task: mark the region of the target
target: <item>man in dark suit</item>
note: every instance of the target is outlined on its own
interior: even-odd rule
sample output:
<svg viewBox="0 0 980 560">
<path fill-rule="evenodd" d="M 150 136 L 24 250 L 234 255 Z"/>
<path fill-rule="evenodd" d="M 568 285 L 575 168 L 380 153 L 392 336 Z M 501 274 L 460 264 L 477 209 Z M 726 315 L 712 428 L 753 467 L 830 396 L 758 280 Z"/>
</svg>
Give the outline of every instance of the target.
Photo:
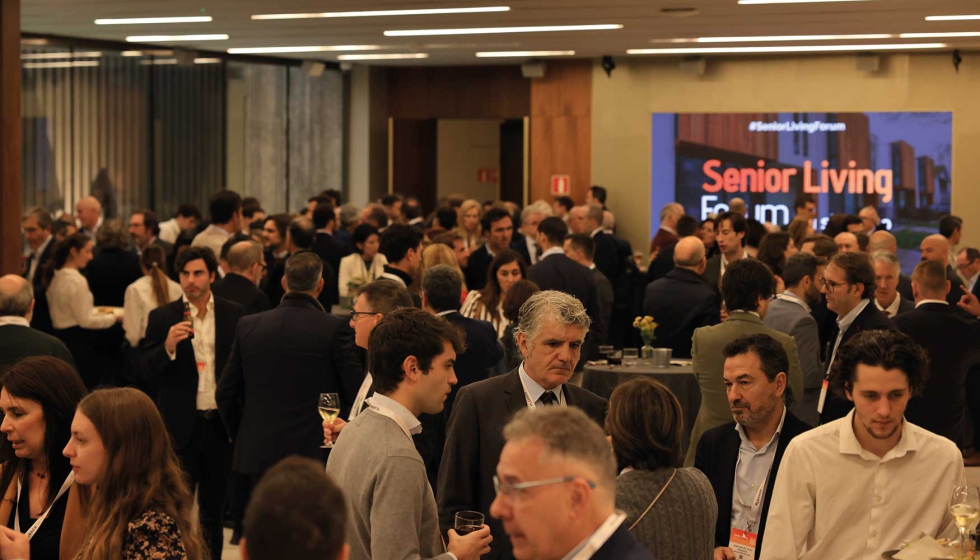
<svg viewBox="0 0 980 560">
<path fill-rule="evenodd" d="M 51 334 L 53 330 L 43 282 L 45 264 L 50 259 L 57 242 L 52 233 L 52 220 L 48 212 L 38 207 L 29 210 L 22 218 L 22 229 L 24 237 L 30 251 L 23 275 L 32 285 L 35 303 L 31 323 L 32 327 L 44 333 Z"/>
<path fill-rule="evenodd" d="M 223 544 L 222 520 L 227 485 L 230 474 L 231 444 L 217 408 L 215 389 L 228 360 L 238 322 L 245 310 L 239 305 L 213 296 L 210 289 L 218 267 L 217 258 L 208 247 L 190 247 L 175 261 L 184 295 L 180 300 L 158 308 L 150 313 L 145 337 L 140 344 L 143 381 L 156 402 L 193 493 L 196 488 L 202 527 L 213 558 L 220 558 Z M 189 309 L 190 319 L 185 318 L 185 309 Z"/>
<path fill-rule="evenodd" d="M 958 251 L 956 258 L 956 270 L 963 280 L 966 287 L 973 295 L 980 297 L 980 263 L 980 250 L 969 246 Z"/>
<path fill-rule="evenodd" d="M 828 357 L 825 379 L 829 381 L 840 348 L 860 332 L 868 330 L 897 330 L 894 324 L 871 302 L 876 288 L 876 278 L 875 271 L 867 254 L 854 252 L 834 254 L 824 273 L 821 283 L 821 291 L 826 297 L 828 309 L 837 314 L 837 331 L 830 349 L 827 353 Z M 825 383 L 818 402 L 821 425 L 844 417 L 853 407 L 853 403 L 833 393 L 828 394 Z"/>
<path fill-rule="evenodd" d="M 602 425 L 606 411 L 606 401 L 587 391 L 568 383 L 578 361 L 590 321 L 581 303 L 572 296 L 557 291 L 543 291 L 532 295 L 523 307 L 517 330 L 517 341 L 525 363 L 510 373 L 472 384 L 462 389 L 457 396 L 449 422 L 445 451 L 439 471 L 437 496 L 441 528 L 444 532 L 453 527 L 455 513 L 465 510 L 478 511 L 485 515 L 494 538 L 488 559 L 513 559 L 510 542 L 501 522 L 490 518 L 490 506 L 496 496 L 493 480 L 505 441 L 501 429 L 519 410 L 551 405 L 580 407 L 591 419 Z"/>
<path fill-rule="evenodd" d="M 898 291 L 898 286 L 901 274 L 901 265 L 896 255 L 886 251 L 878 251 L 871 255 L 872 261 L 876 276 L 876 290 L 874 296 L 874 302 L 877 308 L 887 317 L 891 318 L 915 309 L 915 303 L 903 297 Z"/>
<path fill-rule="evenodd" d="M 810 428 L 793 415 L 784 404 L 789 359 L 781 344 L 765 333 L 738 337 L 723 349 L 725 382 L 730 388 L 727 395 L 732 414 L 736 421 L 707 430 L 698 442 L 694 466 L 705 474 L 711 483 L 719 507 L 715 533 L 715 558 L 735 558 L 730 545 L 734 530 L 757 535 L 755 559 L 759 557 L 772 493 L 782 457 L 790 441 Z M 756 508 L 761 494 L 761 509 Z"/>
<path fill-rule="evenodd" d="M 573 261 L 591 270 L 593 278 L 595 282 L 600 312 L 600 327 L 603 332 L 610 333 L 610 323 L 615 307 L 615 291 L 609 280 L 598 268 L 594 260 L 595 240 L 586 233 L 576 233 L 566 237 L 564 244 L 564 251 L 566 256 Z"/>
<path fill-rule="evenodd" d="M 106 220 L 98 229 L 96 236 L 96 243 L 99 250 L 83 271 L 88 281 L 96 306 L 106 306 L 123 307 L 126 287 L 143 277 L 138 256 L 128 250 L 128 242 L 119 220 Z"/>
<path fill-rule="evenodd" d="M 980 362 L 980 325 L 974 320 L 965 318 L 946 303 L 949 284 L 945 270 L 940 263 L 925 261 L 917 265 L 912 275 L 913 289 L 916 299 L 916 308 L 893 319 L 896 327 L 928 351 L 930 357 L 929 374 L 922 396 L 911 399 L 905 414 L 908 421 L 951 440 L 962 449 L 970 447 L 967 437 L 969 420 L 966 399 L 966 380 L 970 368 Z"/>
<path fill-rule="evenodd" d="M 136 246 L 137 253 L 139 253 L 148 246 L 157 246 L 163 249 L 167 263 L 171 262 L 174 249 L 173 244 L 163 240 L 158 237 L 160 233 L 159 222 L 154 211 L 144 209 L 133 213 L 129 222 L 129 234 Z"/>
<path fill-rule="evenodd" d="M 229 270 L 225 277 L 215 282 L 211 290 L 216 296 L 242 305 L 246 315 L 264 312 L 272 308 L 267 294 L 257 287 L 266 269 L 266 264 L 261 246 L 255 241 L 239 241 L 230 248 L 226 257 Z"/>
<path fill-rule="evenodd" d="M 479 290 L 485 287 L 491 262 L 496 254 L 512 245 L 514 228 L 512 215 L 505 209 L 495 207 L 486 212 L 481 219 L 481 226 L 486 243 L 471 253 L 465 273 L 467 286 L 470 291 Z"/>
<path fill-rule="evenodd" d="M 935 234 L 925 237 L 920 245 L 921 257 L 922 261 L 931 260 L 941 263 L 948 271 L 947 275 L 951 288 L 946 300 L 950 306 L 958 310 L 957 305 L 963 292 L 962 288 L 964 285 L 954 269 L 950 266 L 949 255 L 949 240 L 944 236 L 940 234 Z"/>
<path fill-rule="evenodd" d="M 336 227 L 336 216 L 333 204 L 317 204 L 312 217 L 316 233 L 312 249 L 325 263 L 329 263 L 335 273 L 339 271 L 341 259 L 351 253 L 351 249 L 335 240 L 331 233 Z"/>
<path fill-rule="evenodd" d="M 568 223 L 569 230 L 573 233 L 587 234 L 591 236 L 595 242 L 594 261 L 597 267 L 606 277 L 613 286 L 617 284 L 624 262 L 620 257 L 619 248 L 613 238 L 602 230 L 603 210 L 600 205 L 590 205 L 578 206 L 572 209 Z"/>
<path fill-rule="evenodd" d="M 604 344 L 608 333 L 602 323 L 602 309 L 600 308 L 597 289 L 591 271 L 587 268 L 573 261 L 564 254 L 563 245 L 568 230 L 566 224 L 561 219 L 552 217 L 542 221 L 538 228 L 538 244 L 542 250 L 539 263 L 528 269 L 528 278 L 544 290 L 556 290 L 575 296 L 582 304 L 592 321 L 592 325 L 587 341 L 587 348 L 582 351 L 586 360 L 593 359 L 598 355 L 598 345 Z"/>
<path fill-rule="evenodd" d="M 315 229 L 311 219 L 303 217 L 299 217 L 290 221 L 287 230 L 285 246 L 290 256 L 306 251 L 311 251 L 315 240 Z M 339 301 L 339 294 L 337 288 L 337 275 L 332 267 L 328 262 L 324 262 L 324 287 L 320 294 L 318 301 L 329 311 L 333 305 Z M 270 272 L 269 278 L 266 286 L 266 291 L 273 306 L 277 306 L 285 292 L 282 282 L 285 272 L 285 259 L 275 270 Z"/>
<path fill-rule="evenodd" d="M 380 277 L 400 284 L 407 289 L 412 285 L 420 269 L 423 244 L 423 236 L 413 227 L 403 224 L 393 224 L 387 228 L 381 236 L 379 247 L 379 252 L 384 255 L 388 262 L 384 267 L 384 271 Z M 421 299 L 416 294 L 411 297 L 416 307 L 421 307 Z"/>
<path fill-rule="evenodd" d="M 748 257 L 744 249 L 748 227 L 746 220 L 743 215 L 733 212 L 725 212 L 718 216 L 716 240 L 720 253 L 708 260 L 705 271 L 704 276 L 709 285 L 720 289 L 721 280 L 727 267 L 737 260 Z"/>
<path fill-rule="evenodd" d="M 646 276 L 646 283 L 647 285 L 663 277 L 674 268 L 674 252 L 678 242 L 676 242 L 662 247 L 653 260 L 649 264 Z M 696 219 L 690 216 L 684 215 L 677 221 L 676 230 L 680 239 L 691 236 L 697 235 L 699 229 L 699 225 Z"/>
<path fill-rule="evenodd" d="M 717 293 L 702 277 L 706 264 L 704 244 L 696 236 L 683 237 L 677 244 L 673 252 L 675 267 L 664 277 L 646 286 L 642 314 L 652 316 L 658 324 L 655 334 L 658 346 L 671 348 L 675 357 L 690 358 L 694 331 L 701 327 L 715 325 L 720 322 L 720 306 Z"/>
<path fill-rule="evenodd" d="M 341 416 L 348 414 L 363 376 L 353 352 L 353 333 L 343 320 L 326 312 L 316 298 L 323 285 L 321 260 L 314 254 L 307 252 L 291 257 L 286 264 L 286 293 L 280 306 L 271 311 L 245 317 L 240 321 L 228 361 L 217 387 L 215 398 L 229 434 L 235 442 L 233 464 L 234 471 L 249 475 L 253 487 L 272 465 L 289 455 L 297 454 L 316 459 L 325 464 L 325 453 L 320 449 L 323 439 L 317 408 L 319 393 L 336 393 L 340 395 Z"/>
<path fill-rule="evenodd" d="M 75 369 L 76 365 L 70 352 L 61 340 L 32 328 L 30 322 L 35 303 L 31 284 L 25 279 L 16 275 L 7 275 L 0 278 L 0 373 L 23 358 L 35 356 L 49 356 L 62 359 Z"/>
</svg>

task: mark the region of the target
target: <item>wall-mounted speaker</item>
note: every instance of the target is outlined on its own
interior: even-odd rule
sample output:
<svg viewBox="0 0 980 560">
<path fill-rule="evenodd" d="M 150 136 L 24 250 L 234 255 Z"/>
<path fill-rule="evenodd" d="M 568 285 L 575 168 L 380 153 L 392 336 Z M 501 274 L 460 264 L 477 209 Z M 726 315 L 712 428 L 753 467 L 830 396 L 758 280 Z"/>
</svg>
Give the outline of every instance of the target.
<svg viewBox="0 0 980 560">
<path fill-rule="evenodd" d="M 321 62 L 307 60 L 302 62 L 301 67 L 302 69 L 309 77 L 316 78 L 320 77 L 326 68 L 325 64 Z"/>
<path fill-rule="evenodd" d="M 856 56 L 856 66 L 859 71 L 876 72 L 880 69 L 880 56 L 876 54 L 860 54 Z"/>
<path fill-rule="evenodd" d="M 704 75 L 707 63 L 705 58 L 701 57 L 684 58 L 680 63 L 680 69 L 682 74 L 695 75 Z"/>
<path fill-rule="evenodd" d="M 528 62 L 521 65 L 522 77 L 531 79 L 544 77 L 546 73 L 546 64 L 543 62 Z"/>
</svg>

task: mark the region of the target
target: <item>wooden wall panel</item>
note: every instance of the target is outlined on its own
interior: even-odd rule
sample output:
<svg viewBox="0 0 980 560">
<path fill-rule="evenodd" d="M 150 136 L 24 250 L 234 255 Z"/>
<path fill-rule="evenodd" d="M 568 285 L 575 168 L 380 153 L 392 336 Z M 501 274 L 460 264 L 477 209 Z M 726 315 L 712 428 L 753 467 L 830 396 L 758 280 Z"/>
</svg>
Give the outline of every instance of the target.
<svg viewBox="0 0 980 560">
<path fill-rule="evenodd" d="M 477 119 L 484 118 L 501 119 L 522 118 L 530 114 L 531 81 L 522 77 L 520 66 L 482 66 L 478 67 L 412 67 L 387 69 L 389 116 L 398 119 L 429 119 L 434 118 Z"/>
<path fill-rule="evenodd" d="M 0 0 L 0 274 L 19 273 L 21 269 L 21 244 L 20 226 L 22 158 L 21 150 L 20 95 L 20 0 Z"/>
<path fill-rule="evenodd" d="M 392 183 L 394 192 L 405 196 L 416 196 L 424 209 L 431 209 L 435 207 L 436 197 L 437 171 L 437 119 L 418 120 L 396 119 L 393 122 L 392 162 L 393 170 Z"/>
</svg>

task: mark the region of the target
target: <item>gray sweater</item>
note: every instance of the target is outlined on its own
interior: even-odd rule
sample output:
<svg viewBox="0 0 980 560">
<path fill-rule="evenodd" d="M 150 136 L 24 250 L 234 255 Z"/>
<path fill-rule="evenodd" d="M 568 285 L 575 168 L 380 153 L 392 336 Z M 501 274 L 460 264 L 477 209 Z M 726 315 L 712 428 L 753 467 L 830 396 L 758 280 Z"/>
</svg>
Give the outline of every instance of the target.
<svg viewBox="0 0 980 560">
<path fill-rule="evenodd" d="M 348 521 L 347 542 L 351 546 L 350 560 L 405 560 L 426 559 L 451 560 L 444 552 L 439 532 L 437 506 L 426 475 L 425 466 L 412 441 L 393 420 L 367 409 L 356 417 L 343 431 L 330 454 L 326 470 L 343 491 L 347 500 Z"/>
<path fill-rule="evenodd" d="M 672 560 L 711 560 L 713 553 L 715 528 L 718 509 L 713 490 L 706 476 L 695 468 L 682 468 L 677 470 L 677 475 L 655 505 L 631 532 L 656 558 L 668 558 Z M 647 508 L 673 473 L 671 468 L 662 468 L 654 471 L 634 470 L 618 476 L 616 488 L 616 506 L 627 513 L 626 527 L 630 527 Z"/>
</svg>

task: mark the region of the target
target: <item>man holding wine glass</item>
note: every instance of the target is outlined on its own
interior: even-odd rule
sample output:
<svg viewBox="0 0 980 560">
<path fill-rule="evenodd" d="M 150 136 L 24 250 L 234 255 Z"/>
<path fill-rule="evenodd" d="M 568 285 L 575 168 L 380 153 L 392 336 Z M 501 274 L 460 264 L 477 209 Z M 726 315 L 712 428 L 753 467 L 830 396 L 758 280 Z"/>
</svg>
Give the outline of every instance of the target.
<svg viewBox="0 0 980 560">
<path fill-rule="evenodd" d="M 906 421 L 904 415 L 909 399 L 922 393 L 928 369 L 928 355 L 910 337 L 892 330 L 864 330 L 840 348 L 836 368 L 830 379 L 831 388 L 854 403 L 854 409 L 845 417 L 795 437 L 788 446 L 779 469 L 768 518 L 766 538 L 760 560 L 783 560 L 787 558 L 853 560 L 876 558 L 923 534 L 929 537 L 954 536 L 951 488 L 966 485 L 962 456 L 954 443 Z"/>
</svg>

